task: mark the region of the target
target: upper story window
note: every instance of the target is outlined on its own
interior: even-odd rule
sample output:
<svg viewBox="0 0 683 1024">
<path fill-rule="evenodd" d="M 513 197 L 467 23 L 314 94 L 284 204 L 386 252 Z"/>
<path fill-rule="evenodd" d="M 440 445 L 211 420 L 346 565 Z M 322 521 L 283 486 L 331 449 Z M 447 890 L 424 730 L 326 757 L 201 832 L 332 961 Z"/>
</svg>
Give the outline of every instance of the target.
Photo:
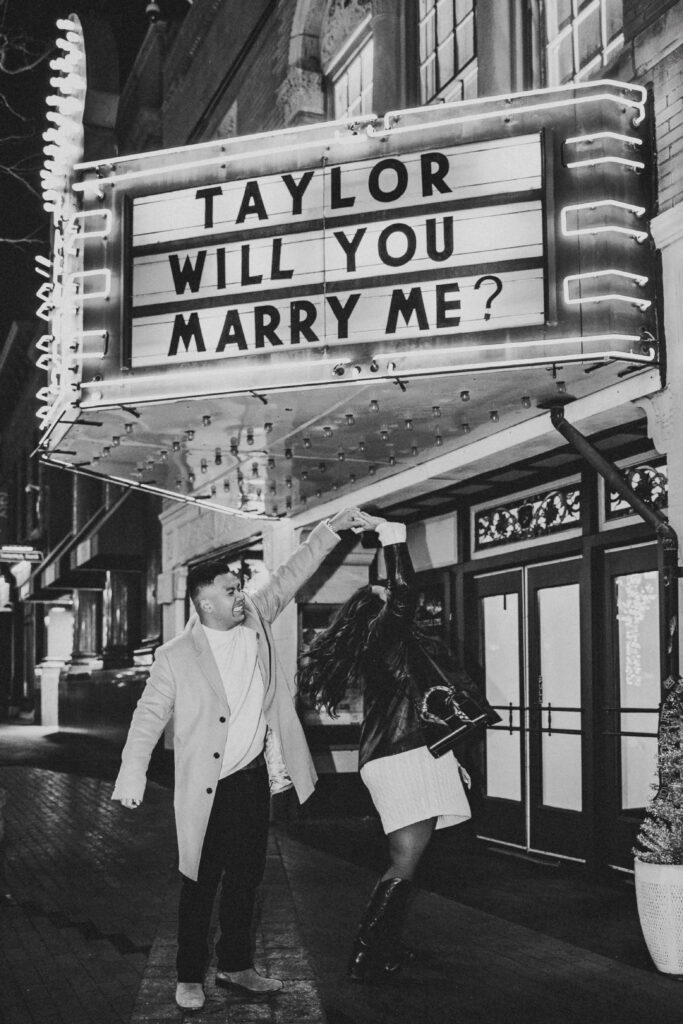
<svg viewBox="0 0 683 1024">
<path fill-rule="evenodd" d="M 419 26 L 421 102 L 427 103 L 436 98 L 448 101 L 473 98 L 476 94 L 475 0 L 419 0 Z"/>
<path fill-rule="evenodd" d="M 589 78 L 609 62 L 614 52 L 623 45 L 623 0 L 546 0 L 547 72 L 548 86 L 560 85 L 573 81 Z"/>
<path fill-rule="evenodd" d="M 373 92 L 373 40 L 371 35 L 366 35 L 360 44 L 345 51 L 330 69 L 328 73 L 332 83 L 333 116 L 335 119 L 348 118 L 372 112 Z"/>
</svg>

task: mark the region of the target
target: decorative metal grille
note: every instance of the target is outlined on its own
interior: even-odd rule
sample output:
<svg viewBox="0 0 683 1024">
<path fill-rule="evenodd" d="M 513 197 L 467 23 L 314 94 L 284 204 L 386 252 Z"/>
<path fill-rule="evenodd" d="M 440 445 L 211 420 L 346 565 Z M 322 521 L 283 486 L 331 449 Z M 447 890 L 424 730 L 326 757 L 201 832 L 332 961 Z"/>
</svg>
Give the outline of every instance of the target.
<svg viewBox="0 0 683 1024">
<path fill-rule="evenodd" d="M 668 499 L 668 489 L 667 468 L 664 462 L 653 464 L 644 464 L 630 467 L 623 471 L 625 478 L 634 491 L 642 500 L 656 509 L 661 509 L 667 507 Z M 630 505 L 614 491 L 605 489 L 605 517 L 607 521 L 625 517 L 634 514 Z"/>
<path fill-rule="evenodd" d="M 579 525 L 581 520 L 581 496 L 579 485 L 569 485 L 492 508 L 479 510 L 475 514 L 475 551 L 520 541 L 544 537 Z"/>
</svg>

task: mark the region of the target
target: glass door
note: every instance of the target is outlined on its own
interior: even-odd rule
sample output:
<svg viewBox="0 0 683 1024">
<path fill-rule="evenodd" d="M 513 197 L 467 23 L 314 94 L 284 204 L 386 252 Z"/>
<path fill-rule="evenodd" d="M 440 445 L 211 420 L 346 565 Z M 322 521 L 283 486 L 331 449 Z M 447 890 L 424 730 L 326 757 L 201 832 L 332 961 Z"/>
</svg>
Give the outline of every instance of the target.
<svg viewBox="0 0 683 1024">
<path fill-rule="evenodd" d="M 605 611 L 605 683 L 601 696 L 602 784 L 599 788 L 600 818 L 603 825 L 602 846 L 607 862 L 618 867 L 632 868 L 631 849 L 657 777 L 657 730 L 662 678 L 659 603 L 659 579 L 656 549 L 651 545 L 608 553 L 605 559 L 606 578 Z"/>
<path fill-rule="evenodd" d="M 586 854 L 586 832 L 583 819 L 583 753 L 584 731 L 582 691 L 579 560 L 532 568 L 527 571 L 529 688 L 529 758 L 530 764 L 529 820 L 530 847 L 584 860 Z"/>
<path fill-rule="evenodd" d="M 582 694 L 579 558 L 478 577 L 473 581 L 476 599 L 479 667 L 489 701 L 502 717 L 501 723 L 487 730 L 484 745 L 484 793 L 479 832 L 486 837 L 536 851 L 580 859 L 585 858 L 584 771 L 584 702 Z"/>
<path fill-rule="evenodd" d="M 482 785 L 484 795 L 481 807 L 477 809 L 478 831 L 490 838 L 520 846 L 527 846 L 526 809 L 526 725 L 524 673 L 523 596 L 523 574 L 521 569 L 478 577 L 474 580 L 478 644 L 477 657 L 479 678 L 483 680 L 488 700 L 503 720 L 487 730 L 483 743 Z"/>
</svg>

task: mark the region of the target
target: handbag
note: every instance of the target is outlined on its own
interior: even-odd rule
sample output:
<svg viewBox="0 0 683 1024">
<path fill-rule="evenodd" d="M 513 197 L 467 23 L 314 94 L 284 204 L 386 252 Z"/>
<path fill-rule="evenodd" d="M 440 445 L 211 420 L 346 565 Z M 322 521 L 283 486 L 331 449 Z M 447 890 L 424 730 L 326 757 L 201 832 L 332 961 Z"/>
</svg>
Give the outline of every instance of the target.
<svg viewBox="0 0 683 1024">
<path fill-rule="evenodd" d="M 418 711 L 429 750 L 433 757 L 437 758 L 454 749 L 458 745 L 501 719 L 472 680 L 459 670 L 448 676 L 428 654 L 424 652 L 432 670 L 440 680 L 427 689 L 418 701 Z"/>
</svg>

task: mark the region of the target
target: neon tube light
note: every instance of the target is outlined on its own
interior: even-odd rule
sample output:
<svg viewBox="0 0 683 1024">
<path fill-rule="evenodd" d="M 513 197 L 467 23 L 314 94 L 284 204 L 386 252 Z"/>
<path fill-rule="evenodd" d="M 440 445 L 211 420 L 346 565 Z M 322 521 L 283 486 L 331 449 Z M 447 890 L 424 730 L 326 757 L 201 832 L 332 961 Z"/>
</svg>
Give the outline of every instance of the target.
<svg viewBox="0 0 683 1024">
<path fill-rule="evenodd" d="M 128 385 L 133 384 L 147 383 L 151 381 L 166 381 L 175 379 L 168 373 L 163 374 L 152 374 L 148 376 L 139 376 L 137 375 L 133 378 L 129 378 L 123 382 L 119 379 L 113 380 L 92 382 L 83 382 L 83 387 L 86 388 L 91 386 L 99 390 L 108 387 L 118 387 L 123 383 Z M 327 365 L 342 365 L 347 366 L 353 362 L 349 357 L 339 357 L 337 358 L 327 358 L 317 361 L 313 364 L 307 364 L 306 369 L 310 368 L 315 369 L 320 366 Z M 212 364 L 216 361 L 201 360 L 203 364 Z M 253 374 L 253 370 L 247 371 L 242 367 L 244 373 Z M 235 370 L 232 370 L 229 375 L 234 378 Z M 260 390 L 258 387 L 254 390 Z"/>
<path fill-rule="evenodd" d="M 606 92 L 588 96 L 576 96 L 571 99 L 535 104 L 510 109 L 525 113 L 551 109 L 604 100 L 621 105 L 625 103 L 637 109 L 640 116 L 633 122 L 640 125 L 645 115 L 645 102 L 647 94 L 643 87 L 606 80 L 590 83 L 578 83 L 562 87 L 513 94 L 512 99 L 541 96 L 604 86 L 615 86 L 638 94 L 640 101 Z M 403 128 L 395 126 L 400 113 L 434 112 L 435 107 L 431 105 L 400 112 L 389 112 L 384 117 L 384 129 L 375 129 L 371 124 L 377 118 L 369 115 L 349 121 L 329 122 L 330 126 L 338 125 L 350 128 L 358 124 L 365 124 L 366 133 L 371 137 L 430 129 L 492 118 L 500 118 L 501 110 L 478 111 L 463 116 L 413 125 Z M 99 187 L 104 184 L 130 180 L 160 173 L 164 174 L 200 167 L 207 168 L 236 160 L 283 153 L 287 148 L 278 147 L 268 151 L 241 152 L 234 155 L 224 152 L 220 156 L 162 168 L 156 167 L 74 183 L 75 191 L 83 191 L 89 186 Z M 188 152 L 188 147 L 154 151 L 150 153 L 76 165 L 75 171 L 94 170 L 100 172 L 103 167 L 115 167 L 128 160 Z M 443 105 L 443 109 L 460 111 L 465 107 L 488 104 L 496 101 L 510 103 L 512 97 L 508 95 L 465 101 Z M 249 136 L 249 140 L 279 138 L 288 132 L 302 131 L 298 128 Z M 325 144 L 325 140 L 319 138 L 314 141 L 300 144 L 297 148 L 308 148 Z M 216 146 L 216 142 L 200 144 L 204 147 Z M 310 125 L 311 130 L 320 130 L 320 125 Z M 340 141 L 331 136 L 328 141 Z"/>
<path fill-rule="evenodd" d="M 214 166 L 221 166 L 251 158 L 285 154 L 291 153 L 291 146 L 282 146 L 266 150 L 241 151 L 233 155 L 224 153 L 204 160 L 175 164 L 163 167 L 157 166 L 121 174 L 115 174 L 105 178 L 91 178 L 81 182 L 76 182 L 72 187 L 75 192 L 84 192 L 86 188 L 93 187 L 100 190 L 104 186 L 113 185 L 119 182 L 126 182 L 148 177 L 152 175 L 165 175 L 200 168 L 208 169 Z M 308 149 L 320 149 L 324 153 L 331 143 L 341 141 L 338 137 L 329 136 L 325 138 L 297 144 L 297 151 Z M 250 140 L 254 137 L 249 135 Z"/>
<path fill-rule="evenodd" d="M 495 110 L 451 118 L 439 121 L 433 121 L 402 127 L 394 127 L 379 129 L 374 129 L 371 125 L 366 129 L 368 136 L 372 138 L 377 138 L 438 128 L 444 128 L 454 125 L 502 118 L 503 114 L 502 110 Z M 622 105 L 624 101 L 610 94 L 598 94 L 588 97 L 578 97 L 572 100 L 560 101 L 553 103 L 542 103 L 520 108 L 513 111 L 522 114 L 533 113 L 545 110 L 554 110 L 570 106 L 601 101 L 606 101 Z"/>
<path fill-rule="evenodd" d="M 156 166 L 122 174 L 115 174 L 105 178 L 92 178 L 82 182 L 77 182 L 72 186 L 75 192 L 83 192 L 89 187 L 99 189 L 103 186 L 145 178 L 151 175 L 163 175 L 199 168 L 209 168 L 252 158 L 279 155 L 290 151 L 289 147 L 276 147 L 268 150 L 243 151 L 234 155 L 224 153 L 205 160 L 171 165 L 167 167 Z M 488 111 L 444 120 L 412 125 L 403 128 L 397 127 L 381 129 L 374 129 L 371 124 L 366 125 L 366 134 L 371 138 L 382 138 L 387 136 L 449 127 L 459 124 L 501 117 L 501 110 Z M 578 103 L 593 103 L 603 99 L 621 104 L 623 101 L 610 94 L 599 94 L 591 97 L 580 97 L 575 100 L 541 104 L 520 108 L 520 112 L 527 113 L 569 106 L 574 106 Z M 319 139 L 297 145 L 297 150 L 308 149 L 319 147 L 323 149 L 329 144 L 341 140 L 332 137 L 327 140 Z M 634 163 L 635 168 L 642 166 Z"/>
<path fill-rule="evenodd" d="M 627 135 L 609 131 L 603 131 L 579 136 L 571 137 L 564 140 L 564 145 L 578 144 L 582 142 L 591 143 L 599 139 L 608 138 L 623 142 L 633 146 L 642 146 L 643 142 L 639 137 Z"/>
<path fill-rule="evenodd" d="M 36 343 L 36 347 L 42 352 L 46 352 L 50 351 L 52 345 L 55 339 L 53 334 L 45 334 L 40 337 Z"/>
<path fill-rule="evenodd" d="M 91 270 L 74 272 L 69 276 L 68 280 L 71 287 L 77 290 L 80 282 L 84 283 L 87 279 L 91 279 L 99 275 L 103 275 L 105 283 L 100 291 L 87 292 L 79 292 L 79 297 L 84 301 L 108 297 L 111 290 L 111 270 L 107 268 L 102 268 Z"/>
<path fill-rule="evenodd" d="M 632 160 L 625 158 L 613 156 L 602 156 L 578 161 L 570 161 L 565 164 L 568 169 L 573 169 L 581 167 L 591 167 L 603 164 L 615 164 L 629 167 L 635 171 L 642 171 L 645 167 L 644 162 Z"/>
<path fill-rule="evenodd" d="M 461 101 L 454 101 L 448 104 L 440 105 L 439 109 L 454 109 L 459 110 L 466 106 L 471 106 L 485 102 L 503 102 L 510 104 L 511 100 L 518 97 L 528 97 L 561 92 L 577 91 L 598 86 L 612 86 L 620 90 L 634 92 L 640 96 L 640 100 L 630 100 L 622 96 L 621 102 L 625 102 L 639 110 L 639 119 L 634 123 L 639 124 L 644 120 L 647 95 L 646 89 L 638 84 L 626 83 L 617 80 L 601 79 L 590 82 L 577 83 L 540 90 L 529 90 L 511 95 L 507 94 Z M 419 107 L 412 108 L 408 111 L 388 111 L 384 117 L 384 122 L 387 127 L 404 113 L 434 112 L 434 104 L 430 104 Z"/>
<path fill-rule="evenodd" d="M 75 167 L 75 171 L 100 170 L 105 167 L 116 167 L 134 161 L 139 161 L 141 157 L 148 158 L 157 156 L 162 157 L 215 148 L 218 144 L 236 148 L 245 137 L 238 136 L 195 144 L 191 146 L 181 146 L 147 152 L 78 163 Z M 377 119 L 377 114 L 372 113 L 350 118 L 346 118 L 327 122 L 274 130 L 248 135 L 249 140 L 266 139 L 316 131 L 320 132 L 321 128 L 332 128 L 336 126 L 346 128 L 351 131 L 359 124 L 371 123 Z"/>
<path fill-rule="evenodd" d="M 635 296 L 619 293 L 613 293 L 591 296 L 571 298 L 569 294 L 569 282 L 581 282 L 606 277 L 617 277 L 632 281 L 639 287 L 644 287 L 650 279 L 646 276 L 638 275 L 615 269 L 608 269 L 580 274 L 570 275 L 564 278 L 563 287 L 565 302 L 570 305 L 578 305 L 589 302 L 622 301 L 638 306 L 641 310 L 645 310 L 652 305 L 651 301 L 646 299 L 640 299 Z"/>
<path fill-rule="evenodd" d="M 522 341 L 506 344 L 504 348 L 513 347 L 518 348 L 535 346 L 539 345 L 552 346 L 590 342 L 637 342 L 641 340 L 640 335 L 620 334 L 602 334 L 556 339 L 540 339 L 532 341 Z M 491 344 L 483 345 L 455 346 L 440 349 L 433 354 L 441 355 L 500 350 L 503 346 Z M 399 351 L 379 353 L 373 357 L 376 361 L 415 357 L 424 358 L 427 353 L 423 350 L 416 350 L 412 352 Z"/>
<path fill-rule="evenodd" d="M 615 200 L 598 200 L 590 202 L 575 204 L 562 208 L 560 217 L 562 234 L 569 237 L 610 232 L 615 232 L 625 234 L 640 242 L 644 241 L 648 236 L 648 232 L 613 224 L 596 225 L 584 228 L 569 228 L 567 222 L 567 215 L 572 212 L 578 212 L 582 210 L 594 210 L 608 207 L 624 210 L 631 213 L 636 217 L 642 217 L 645 212 L 645 207 L 630 204 Z"/>
<path fill-rule="evenodd" d="M 108 209 L 100 210 L 88 210 L 75 212 L 69 219 L 67 227 L 67 233 L 78 233 L 79 238 L 85 238 L 106 237 L 111 233 L 112 219 L 112 212 Z M 89 229 L 81 231 L 79 226 L 87 221 L 98 217 L 104 219 L 104 224 L 102 228 L 98 229 Z"/>
<path fill-rule="evenodd" d="M 453 373 L 460 374 L 476 371 L 497 372 L 501 370 L 539 366 L 547 366 L 551 364 L 564 364 L 588 362 L 594 362 L 598 359 L 613 362 L 626 362 L 633 364 L 652 366 L 654 359 L 653 354 L 640 354 L 609 350 L 595 352 L 587 352 L 570 355 L 559 353 L 551 355 L 525 356 L 492 364 L 488 362 L 472 362 L 459 365 L 455 367 L 450 363 L 427 368 L 401 369 L 378 379 L 386 380 L 396 376 L 397 371 L 404 378 Z"/>
</svg>

